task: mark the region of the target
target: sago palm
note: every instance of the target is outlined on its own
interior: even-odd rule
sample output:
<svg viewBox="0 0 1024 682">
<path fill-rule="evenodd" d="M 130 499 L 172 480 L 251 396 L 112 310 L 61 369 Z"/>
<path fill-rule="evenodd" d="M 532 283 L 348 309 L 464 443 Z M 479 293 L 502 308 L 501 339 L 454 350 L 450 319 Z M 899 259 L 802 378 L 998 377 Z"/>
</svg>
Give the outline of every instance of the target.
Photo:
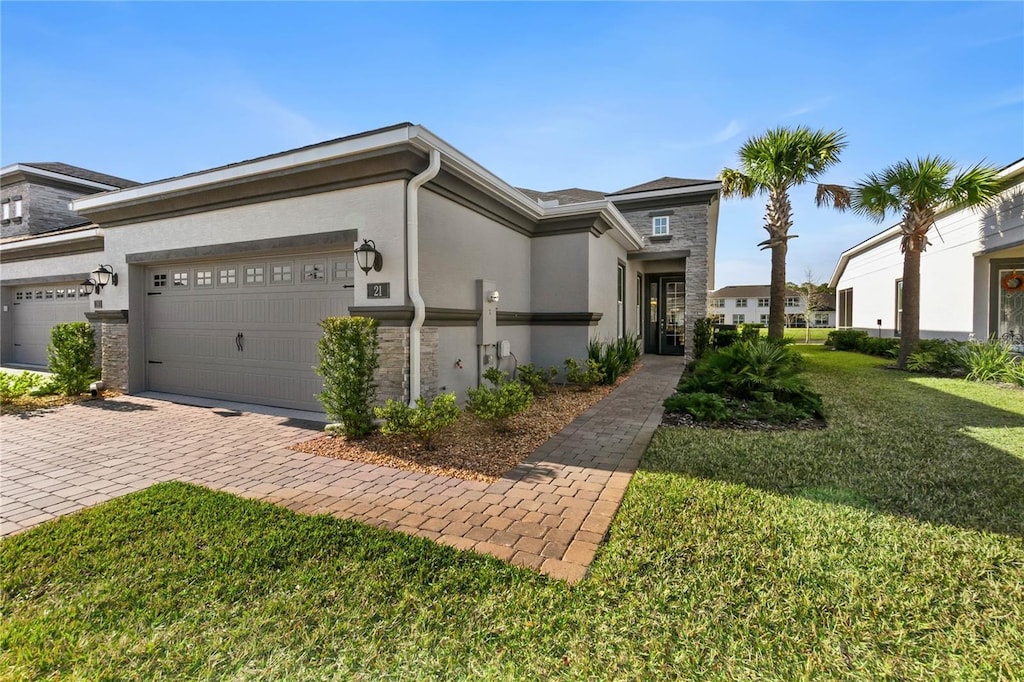
<svg viewBox="0 0 1024 682">
<path fill-rule="evenodd" d="M 793 128 L 779 127 L 749 139 L 739 149 L 740 169 L 724 168 L 719 175 L 724 198 L 748 198 L 758 195 L 768 195 L 764 227 L 770 237 L 758 245 L 763 249 L 771 248 L 771 270 L 768 337 L 774 339 L 782 339 L 785 326 L 786 260 L 789 240 L 798 236 L 789 234 L 792 223 L 792 209 L 789 197 L 790 188 L 815 180 L 829 168 L 838 163 L 840 154 L 847 144 L 845 134 L 840 130 L 831 131 L 813 130 L 804 126 Z M 842 192 L 819 188 L 819 205 L 828 197 L 842 200 Z"/>
<path fill-rule="evenodd" d="M 848 196 L 849 208 L 878 222 L 893 214 L 901 214 L 899 226 L 902 233 L 901 250 L 904 256 L 903 277 L 903 307 L 900 322 L 901 337 L 898 366 L 904 369 L 909 356 L 920 341 L 920 267 L 921 255 L 929 244 L 928 234 L 940 212 L 988 205 L 997 198 L 1000 188 L 998 169 L 981 163 L 955 174 L 956 163 L 933 155 L 912 160 L 901 161 L 876 174 L 871 174 L 853 187 Z"/>
</svg>

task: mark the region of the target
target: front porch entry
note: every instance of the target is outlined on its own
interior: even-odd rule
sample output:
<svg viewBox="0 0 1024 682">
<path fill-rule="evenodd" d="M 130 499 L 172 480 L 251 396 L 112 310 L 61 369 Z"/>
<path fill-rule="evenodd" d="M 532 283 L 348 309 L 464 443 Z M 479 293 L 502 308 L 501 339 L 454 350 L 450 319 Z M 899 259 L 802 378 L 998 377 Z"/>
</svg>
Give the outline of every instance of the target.
<svg viewBox="0 0 1024 682">
<path fill-rule="evenodd" d="M 644 303 L 644 353 L 667 355 L 682 355 L 685 351 L 685 278 L 683 273 L 645 275 L 645 289 L 647 293 Z"/>
</svg>

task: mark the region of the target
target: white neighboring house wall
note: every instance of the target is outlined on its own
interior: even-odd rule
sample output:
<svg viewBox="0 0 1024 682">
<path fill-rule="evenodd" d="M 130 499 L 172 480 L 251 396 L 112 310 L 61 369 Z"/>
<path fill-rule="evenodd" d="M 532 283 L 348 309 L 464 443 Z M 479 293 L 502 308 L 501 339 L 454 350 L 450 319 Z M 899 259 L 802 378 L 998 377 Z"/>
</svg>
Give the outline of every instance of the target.
<svg viewBox="0 0 1024 682">
<path fill-rule="evenodd" d="M 983 339 L 997 333 L 998 325 L 993 318 L 999 286 L 992 273 L 1002 264 L 1024 269 L 1024 159 L 1002 169 L 1009 185 L 992 207 L 942 213 L 929 234 L 930 244 L 921 259 L 921 304 L 920 327 L 921 338 Z M 901 234 L 897 224 L 843 252 L 829 284 L 836 289 L 840 326 L 878 333 L 880 320 L 882 336 L 898 336 L 897 283 L 903 276 L 903 255 L 900 250 Z M 852 317 L 848 325 L 842 317 L 843 299 L 852 290 Z"/>
<path fill-rule="evenodd" d="M 768 286 L 765 284 L 765 293 L 761 295 L 748 295 L 744 296 L 724 295 L 730 286 L 709 294 L 709 308 L 708 313 L 710 317 L 721 316 L 721 324 L 730 325 L 744 323 L 758 323 L 767 324 L 769 305 L 759 305 L 759 299 L 767 299 Z M 836 310 L 810 311 L 812 328 L 835 328 Z M 785 314 L 794 318 L 803 315 L 805 311 L 801 298 L 800 305 L 785 305 Z M 787 318 L 787 326 L 794 328 L 805 328 L 803 321 L 790 324 Z M 788 297 L 799 298 L 798 294 L 791 292 Z M 737 316 L 744 316 L 741 321 Z M 814 321 L 817 316 L 821 321 Z M 745 305 L 739 305 L 745 300 Z M 716 302 L 722 302 L 720 307 Z"/>
</svg>

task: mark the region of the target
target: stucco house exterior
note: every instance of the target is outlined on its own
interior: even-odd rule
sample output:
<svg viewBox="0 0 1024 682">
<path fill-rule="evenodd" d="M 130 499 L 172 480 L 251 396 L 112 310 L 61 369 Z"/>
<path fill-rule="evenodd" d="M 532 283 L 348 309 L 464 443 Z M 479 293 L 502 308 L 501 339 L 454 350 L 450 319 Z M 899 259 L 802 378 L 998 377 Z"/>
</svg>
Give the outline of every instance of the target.
<svg viewBox="0 0 1024 682">
<path fill-rule="evenodd" d="M 402 124 L 165 180 L 73 198 L 70 207 L 87 224 L 29 237 L 3 234 L 0 249 L 3 319 L 2 362 L 29 364 L 13 347 L 22 310 L 75 287 L 103 264 L 118 278 L 77 301 L 80 318 L 92 321 L 101 350 L 104 380 L 129 393 L 159 392 L 319 411 L 320 380 L 314 372 L 320 319 L 334 315 L 365 315 L 380 320 L 381 360 L 378 397 L 407 399 L 444 390 L 464 395 L 491 365 L 509 371 L 526 362 L 559 367 L 567 356 L 585 357 L 587 341 L 640 333 L 647 353 L 685 353 L 694 320 L 705 314 L 713 270 L 720 187 L 718 181 L 665 178 L 608 194 L 579 189 L 544 192 L 514 188 L 420 125 Z M 365 244 L 379 252 L 379 269 L 357 267 L 353 250 Z"/>
<path fill-rule="evenodd" d="M 769 312 L 770 285 L 734 285 L 723 287 L 712 292 L 709 296 L 709 315 L 717 324 L 732 325 L 747 323 L 758 323 L 767 325 Z M 835 328 L 835 296 L 830 294 L 824 294 L 813 302 L 813 310 L 808 311 L 802 296 L 798 291 L 787 290 L 785 307 L 786 327 L 805 327 L 805 313 L 810 312 L 810 326 L 814 328 Z"/>
<path fill-rule="evenodd" d="M 982 339 L 1005 336 L 1017 343 L 1023 342 L 1014 336 L 1024 334 L 1024 286 L 1011 287 L 1015 272 L 1024 275 L 1024 158 L 1000 170 L 1006 184 L 998 201 L 989 208 L 942 212 L 929 234 L 930 244 L 921 257 L 921 338 Z M 837 290 L 838 326 L 868 331 L 885 336 L 898 336 L 903 266 L 899 225 L 894 225 L 842 252 L 829 284 Z"/>
</svg>

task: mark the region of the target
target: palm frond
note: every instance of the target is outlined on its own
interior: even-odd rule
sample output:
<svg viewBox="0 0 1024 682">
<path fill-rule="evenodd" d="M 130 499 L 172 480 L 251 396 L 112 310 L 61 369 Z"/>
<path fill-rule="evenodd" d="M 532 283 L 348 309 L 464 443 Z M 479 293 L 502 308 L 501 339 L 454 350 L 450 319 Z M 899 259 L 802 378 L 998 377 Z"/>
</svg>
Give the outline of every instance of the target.
<svg viewBox="0 0 1024 682">
<path fill-rule="evenodd" d="M 725 198 L 749 198 L 763 190 L 752 177 L 738 170 L 726 168 L 719 173 L 718 179 L 722 182 L 722 193 Z"/>
<path fill-rule="evenodd" d="M 818 184 L 815 199 L 816 206 L 821 207 L 825 207 L 830 206 L 839 210 L 844 211 L 850 208 L 851 204 L 852 194 L 851 189 L 841 185 L 831 184 Z"/>
<path fill-rule="evenodd" d="M 949 186 L 947 199 L 951 208 L 977 207 L 981 208 L 989 206 L 998 199 L 1002 181 L 997 168 L 979 163 L 956 175 Z"/>
</svg>

